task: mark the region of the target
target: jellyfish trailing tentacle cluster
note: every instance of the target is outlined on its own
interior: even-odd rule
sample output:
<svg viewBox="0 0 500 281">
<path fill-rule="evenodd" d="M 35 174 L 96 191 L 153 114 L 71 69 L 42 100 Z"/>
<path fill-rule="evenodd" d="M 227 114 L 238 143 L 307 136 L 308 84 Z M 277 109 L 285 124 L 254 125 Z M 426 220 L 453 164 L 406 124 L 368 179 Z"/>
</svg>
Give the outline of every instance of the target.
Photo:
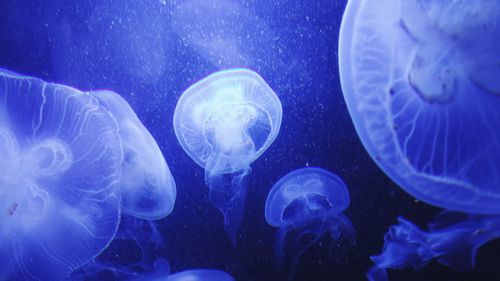
<svg viewBox="0 0 500 281">
<path fill-rule="evenodd" d="M 279 99 L 263 78 L 253 71 L 246 69 L 240 68 L 220 71 L 210 75 L 191 86 L 183 93 L 178 102 L 174 114 L 174 127 L 175 133 L 182 147 L 195 162 L 205 169 L 205 180 L 209 190 L 209 197 L 212 203 L 223 213 L 226 232 L 232 243 L 236 245 L 238 228 L 241 222 L 246 191 L 245 179 L 251 171 L 250 164 L 254 161 L 273 143 L 280 129 L 282 114 L 282 107 Z"/>
<path fill-rule="evenodd" d="M 385 242 L 382 253 L 371 258 L 376 265 L 366 273 L 370 280 L 379 281 L 388 280 L 386 269 L 400 269 L 407 268 L 420 269 L 434 259 L 440 263 L 460 271 L 471 270 L 475 268 L 475 258 L 478 248 L 490 241 L 500 237 L 500 215 L 482 215 L 461 213 L 445 210 L 438 214 L 428 226 L 428 231 L 422 230 L 409 221 L 401 217 L 398 218 L 398 224 L 391 226 L 384 238 Z"/>
<path fill-rule="evenodd" d="M 278 265 L 283 266 L 287 257 L 291 260 L 291 265 L 295 266 L 304 252 L 326 234 L 330 235 L 335 241 L 344 238 L 355 242 L 355 230 L 350 220 L 342 213 L 348 206 L 350 201 L 348 191 L 342 179 L 330 172 L 323 169 L 310 167 L 296 170 L 291 172 L 282 178 L 273 186 L 268 195 L 265 207 L 265 216 L 268 223 L 273 226 L 279 228 L 275 245 L 275 254 Z M 304 239 L 311 236 L 313 239 Z"/>
<path fill-rule="evenodd" d="M 175 182 L 164 157 L 156 141 L 140 120 L 126 100 L 116 93 L 108 90 L 90 91 L 91 96 L 97 99 L 102 106 L 113 116 L 117 123 L 123 151 L 123 169 L 121 181 L 121 206 L 123 212 L 138 218 L 149 220 L 154 220 L 163 218 L 172 212 L 176 196 L 176 187 Z"/>
</svg>

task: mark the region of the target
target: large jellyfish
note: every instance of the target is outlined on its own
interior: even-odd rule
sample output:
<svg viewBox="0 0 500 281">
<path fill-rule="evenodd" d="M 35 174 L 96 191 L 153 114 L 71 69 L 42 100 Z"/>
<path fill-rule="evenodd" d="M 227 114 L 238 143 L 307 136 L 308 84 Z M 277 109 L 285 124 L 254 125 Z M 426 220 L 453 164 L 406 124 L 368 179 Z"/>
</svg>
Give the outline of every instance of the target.
<svg viewBox="0 0 500 281">
<path fill-rule="evenodd" d="M 433 222 L 428 226 L 429 231 L 422 230 L 409 221 L 401 217 L 398 218 L 399 224 L 390 227 L 384 238 L 385 244 L 381 254 L 371 258 L 375 265 L 368 273 L 369 280 L 377 281 L 388 280 L 386 268 L 395 269 L 408 268 L 419 269 L 434 259 L 442 264 L 461 271 L 474 269 L 475 265 L 475 257 L 477 249 L 486 243 L 500 236 L 500 215 L 474 215 L 448 211 L 443 211 L 435 217 Z"/>
<path fill-rule="evenodd" d="M 247 69 L 229 69 L 212 74 L 193 85 L 184 92 L 179 100 L 174 113 L 174 127 L 175 133 L 182 147 L 195 162 L 205 169 L 205 179 L 210 191 L 209 197 L 212 202 L 224 215 L 226 232 L 232 243 L 236 244 L 236 234 L 241 221 L 246 190 L 243 179 L 251 172 L 250 164 L 260 156 L 271 144 L 277 136 L 280 128 L 282 113 L 281 103 L 275 93 L 263 79 L 256 73 Z"/>
<path fill-rule="evenodd" d="M 275 52 L 272 41 L 276 36 L 264 20 L 256 15 L 245 5 L 239 1 L 221 0 L 190 0 L 179 2 L 172 12 L 171 21 L 172 30 L 181 38 L 184 44 L 192 48 L 203 57 L 213 64 L 222 67 L 238 65 L 249 65 L 254 61 L 266 58 L 272 54 L 278 56 Z"/>
<path fill-rule="evenodd" d="M 0 199 L 0 280 L 63 280 L 74 270 L 95 257 L 109 244 L 117 229 L 120 211 L 119 188 L 122 159 L 119 133 L 114 119 L 88 94 L 66 86 L 44 82 L 38 79 L 19 75 L 5 70 L 0 71 Z"/>
<path fill-rule="evenodd" d="M 192 269 L 194 270 L 189 270 L 176 273 L 172 275 L 165 279 L 165 281 L 233 281 L 235 280 L 232 276 L 227 273 L 223 271 L 211 269 Z"/>
<path fill-rule="evenodd" d="M 350 0 L 345 11 L 340 33 L 339 52 L 339 61 L 342 89 L 355 127 L 365 147 L 376 162 L 392 179 L 413 196 L 431 204 L 453 210 L 475 213 L 500 213 L 500 148 L 500 53 L 500 2 L 496 0 L 461 0 L 451 1 L 429 0 Z"/>
<path fill-rule="evenodd" d="M 265 218 L 270 225 L 279 228 L 275 246 L 275 255 L 279 266 L 284 264 L 285 253 L 289 253 L 292 265 L 296 265 L 302 253 L 326 234 L 337 240 L 343 236 L 354 242 L 355 238 L 355 231 L 349 219 L 341 213 L 349 206 L 349 194 L 343 181 L 332 173 L 320 168 L 303 168 L 291 172 L 282 178 L 273 186 L 268 195 L 265 207 Z M 290 245 L 286 246 L 286 239 L 290 240 Z"/>
<path fill-rule="evenodd" d="M 124 157 L 123 170 L 121 182 L 122 196 L 122 211 L 139 218 L 148 219 L 159 219 L 165 217 L 173 210 L 176 194 L 176 189 L 174 180 L 161 151 L 156 142 L 149 132 L 144 126 L 128 103 L 119 95 L 111 91 L 95 91 L 90 92 L 92 96 L 98 99 L 117 121 L 122 144 Z"/>
</svg>

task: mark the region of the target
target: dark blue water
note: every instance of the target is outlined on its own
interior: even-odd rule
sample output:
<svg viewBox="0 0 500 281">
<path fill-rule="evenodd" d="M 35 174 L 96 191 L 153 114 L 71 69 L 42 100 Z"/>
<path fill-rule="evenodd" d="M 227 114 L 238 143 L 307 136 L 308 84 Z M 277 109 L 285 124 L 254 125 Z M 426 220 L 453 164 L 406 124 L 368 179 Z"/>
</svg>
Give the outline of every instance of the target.
<svg viewBox="0 0 500 281">
<path fill-rule="evenodd" d="M 53 82 L 69 85 L 82 90 L 109 89 L 121 94 L 131 105 L 158 143 L 167 161 L 177 184 L 177 198 L 174 210 L 168 217 L 155 222 L 165 241 L 154 253 L 155 257 L 166 257 L 173 272 L 194 268 L 213 268 L 227 271 L 238 280 L 256 280 L 261 281 L 284 280 L 283 271 L 275 266 L 273 251 L 274 236 L 277 230 L 266 223 L 264 216 L 264 205 L 269 190 L 275 182 L 292 170 L 308 166 L 318 166 L 333 172 L 343 178 L 350 193 L 351 203 L 345 214 L 352 222 L 357 231 L 356 243 L 333 241 L 326 237 L 306 251 L 295 268 L 294 280 L 364 280 L 366 271 L 371 265 L 370 256 L 379 253 L 383 245 L 383 236 L 389 226 L 395 223 L 397 215 L 402 215 L 422 227 L 440 210 L 412 198 L 386 177 L 365 151 L 354 129 L 341 92 L 338 70 L 337 44 L 340 21 L 347 1 L 318 0 L 276 1 L 253 0 L 245 1 L 216 0 L 211 16 L 190 11 L 191 6 L 201 5 L 202 1 L 157 0 L 143 1 L 126 0 L 120 1 L 3 0 L 0 4 L 0 67 Z M 247 67 L 259 73 L 275 91 L 283 104 L 283 120 L 278 138 L 264 154 L 252 164 L 253 170 L 248 179 L 246 208 L 236 247 L 231 245 L 224 232 L 222 215 L 210 204 L 203 171 L 182 149 L 175 136 L 172 123 L 173 114 L 178 98 L 191 84 L 215 71 L 231 67 Z M 500 280 L 498 241 L 493 241 L 478 251 L 476 270 L 469 272 L 457 272 L 435 262 L 418 271 L 410 270 L 390 271 L 391 280 Z M 105 252 L 100 260 L 121 263 L 137 259 L 138 251 L 130 245 L 115 243 Z"/>
</svg>

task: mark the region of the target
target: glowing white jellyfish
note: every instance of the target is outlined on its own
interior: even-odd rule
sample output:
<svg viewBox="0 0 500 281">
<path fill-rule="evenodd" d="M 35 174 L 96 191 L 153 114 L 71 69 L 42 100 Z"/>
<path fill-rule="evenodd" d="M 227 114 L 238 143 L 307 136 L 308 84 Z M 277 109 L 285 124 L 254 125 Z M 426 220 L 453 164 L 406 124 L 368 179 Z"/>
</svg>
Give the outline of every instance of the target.
<svg viewBox="0 0 500 281">
<path fill-rule="evenodd" d="M 89 94 L 62 85 L 46 83 L 38 79 L 23 76 L 0 69 L 0 258 L 0 280 L 61 280 L 74 270 L 98 255 L 108 244 L 117 230 L 120 211 L 120 182 L 122 159 L 118 129 L 114 120 Z"/>
</svg>

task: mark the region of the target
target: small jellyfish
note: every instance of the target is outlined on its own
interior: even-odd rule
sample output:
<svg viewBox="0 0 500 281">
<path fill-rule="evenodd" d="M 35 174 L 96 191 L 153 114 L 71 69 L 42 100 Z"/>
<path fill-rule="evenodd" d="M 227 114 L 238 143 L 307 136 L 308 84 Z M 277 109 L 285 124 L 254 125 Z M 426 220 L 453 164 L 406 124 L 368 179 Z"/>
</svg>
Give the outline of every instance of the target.
<svg viewBox="0 0 500 281">
<path fill-rule="evenodd" d="M 173 274 L 164 280 L 166 281 L 233 281 L 235 280 L 232 276 L 227 273 L 223 271 L 211 269 L 192 269 L 194 270 L 189 270 Z M 156 280 L 159 281 L 161 280 Z"/>
<path fill-rule="evenodd" d="M 463 212 L 491 214 L 500 212 L 500 164 L 500 123 L 500 50 L 500 2 L 496 0 L 460 0 L 452 1 L 430 0 L 350 0 L 343 17 L 339 39 L 339 62 L 341 83 L 344 97 L 357 132 L 366 149 L 384 172 L 409 193 L 423 201 L 444 208 Z"/>
<path fill-rule="evenodd" d="M 38 79 L 19 75 L 5 70 L 0 71 L 0 198 L 0 280 L 62 280 L 79 267 L 99 255 L 112 239 L 118 227 L 120 211 L 120 194 L 119 183 L 121 174 L 122 158 L 118 129 L 112 117 L 88 94 L 63 85 L 48 83 Z"/>
<path fill-rule="evenodd" d="M 258 158 L 271 144 L 277 136 L 280 128 L 282 113 L 281 103 L 275 93 L 263 79 L 256 73 L 247 69 L 229 69 L 212 74 L 191 86 L 181 96 L 176 107 L 173 120 L 175 133 L 181 145 L 188 155 L 199 165 L 205 169 L 205 180 L 210 192 L 209 196 L 212 203 L 223 213 L 226 232 L 232 243 L 236 244 L 237 231 L 241 222 L 246 191 L 244 179 L 251 171 L 250 164 Z"/>
<path fill-rule="evenodd" d="M 176 188 L 174 180 L 161 151 L 153 137 L 144 126 L 128 103 L 119 95 L 111 91 L 94 91 L 89 93 L 97 99 L 108 110 L 118 123 L 124 157 L 123 169 L 121 182 L 122 196 L 122 212 L 144 219 L 159 219 L 168 215 L 173 209 L 176 196 Z"/>
<path fill-rule="evenodd" d="M 388 280 L 386 269 L 398 269 L 407 268 L 420 269 L 434 259 L 440 263 L 460 271 L 472 270 L 475 266 L 475 256 L 478 248 L 492 240 L 500 237 L 500 215 L 477 215 L 461 213 L 445 210 L 440 213 L 435 217 L 433 222 L 428 225 L 429 231 L 422 230 L 409 221 L 401 217 L 398 218 L 398 224 L 391 226 L 384 238 L 385 242 L 382 253 L 371 258 L 375 265 L 367 274 L 370 280 L 379 281 Z"/>
<path fill-rule="evenodd" d="M 338 240 L 343 236 L 352 241 L 355 241 L 355 231 L 349 219 L 341 213 L 349 206 L 349 194 L 343 181 L 337 176 L 330 172 L 320 168 L 303 168 L 291 172 L 282 178 L 273 186 L 268 195 L 265 207 L 265 218 L 270 225 L 279 228 L 275 246 L 275 254 L 278 265 L 284 265 L 285 252 L 290 253 L 291 265 L 296 265 L 302 254 L 313 244 L 320 240 L 324 234 L 329 234 L 333 239 Z M 286 240 L 291 240 L 291 245 L 285 246 Z"/>
</svg>

